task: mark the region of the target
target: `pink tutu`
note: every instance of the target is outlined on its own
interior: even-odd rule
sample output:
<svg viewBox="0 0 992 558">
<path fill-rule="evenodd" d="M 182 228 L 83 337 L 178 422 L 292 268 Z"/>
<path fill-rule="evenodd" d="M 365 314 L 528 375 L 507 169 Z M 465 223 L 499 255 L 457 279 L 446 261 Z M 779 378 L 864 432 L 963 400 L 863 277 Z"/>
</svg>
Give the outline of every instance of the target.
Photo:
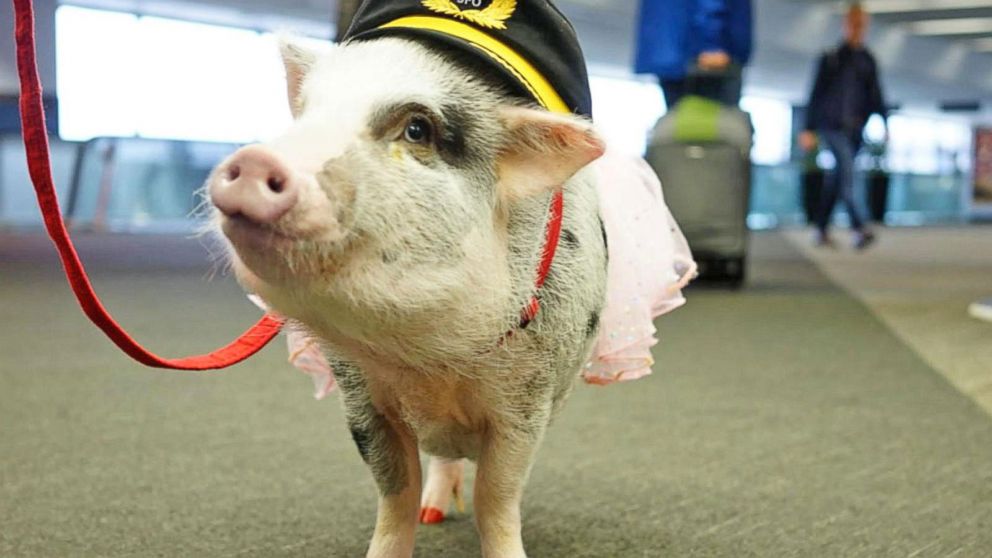
<svg viewBox="0 0 992 558">
<path fill-rule="evenodd" d="M 597 174 L 601 212 L 608 239 L 609 256 L 606 306 L 601 317 L 601 331 L 591 359 L 582 371 L 586 383 L 605 385 L 618 381 L 634 380 L 650 374 L 653 361 L 650 350 L 657 342 L 654 318 L 678 308 L 686 302 L 680 290 L 695 276 L 696 270 L 687 242 L 665 204 L 659 180 L 644 160 L 610 152 L 593 164 Z M 287 331 L 290 363 L 313 378 L 317 399 L 323 399 L 336 388 L 332 369 L 317 342 L 300 329 L 289 327 Z M 255 302 L 264 308 L 264 304 L 255 297 Z"/>
<path fill-rule="evenodd" d="M 600 209 L 607 235 L 609 256 L 606 306 L 601 318 L 601 331 L 591 359 L 582 372 L 585 382 L 604 385 L 618 381 L 633 380 L 650 374 L 653 361 L 650 350 L 657 342 L 654 318 L 678 308 L 686 302 L 680 290 L 696 275 L 696 267 L 687 243 L 664 201 L 660 181 L 644 160 L 609 152 L 594 164 L 597 173 Z"/>
</svg>

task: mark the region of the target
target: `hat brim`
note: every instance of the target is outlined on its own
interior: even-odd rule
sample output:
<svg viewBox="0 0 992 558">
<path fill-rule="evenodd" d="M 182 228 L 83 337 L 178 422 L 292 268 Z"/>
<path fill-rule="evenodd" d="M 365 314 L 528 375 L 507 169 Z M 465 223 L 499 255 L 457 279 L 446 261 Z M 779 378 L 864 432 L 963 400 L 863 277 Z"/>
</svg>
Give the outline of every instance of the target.
<svg viewBox="0 0 992 558">
<path fill-rule="evenodd" d="M 487 70 L 499 76 L 508 93 L 533 102 L 540 106 L 544 106 L 541 100 L 527 81 L 491 52 L 471 42 L 449 34 L 433 30 L 408 27 L 384 27 L 366 31 L 348 38 L 347 42 L 370 40 L 385 37 L 408 37 L 416 39 L 426 39 L 447 45 L 467 54 L 474 60 L 485 66 Z"/>
</svg>

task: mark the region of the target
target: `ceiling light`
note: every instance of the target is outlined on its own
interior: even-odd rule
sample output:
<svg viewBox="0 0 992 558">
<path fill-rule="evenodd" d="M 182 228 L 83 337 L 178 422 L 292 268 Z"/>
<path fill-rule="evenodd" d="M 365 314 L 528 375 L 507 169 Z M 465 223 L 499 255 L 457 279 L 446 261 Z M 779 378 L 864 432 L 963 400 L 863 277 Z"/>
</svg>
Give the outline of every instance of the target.
<svg viewBox="0 0 992 558">
<path fill-rule="evenodd" d="M 918 21 L 907 24 L 908 28 L 915 33 L 921 35 L 950 35 L 973 34 L 981 34 L 992 33 L 992 17 L 977 17 L 973 18 L 939 19 Z"/>
</svg>

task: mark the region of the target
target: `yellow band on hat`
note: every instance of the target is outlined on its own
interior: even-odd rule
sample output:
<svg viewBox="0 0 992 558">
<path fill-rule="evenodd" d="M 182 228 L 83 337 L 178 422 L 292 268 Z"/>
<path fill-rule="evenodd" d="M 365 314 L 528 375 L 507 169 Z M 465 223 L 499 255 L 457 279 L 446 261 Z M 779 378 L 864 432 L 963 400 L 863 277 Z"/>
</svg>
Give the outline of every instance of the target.
<svg viewBox="0 0 992 558">
<path fill-rule="evenodd" d="M 517 77 L 543 107 L 552 112 L 571 114 L 571 110 L 548 80 L 531 63 L 509 46 L 495 38 L 469 25 L 448 19 L 430 16 L 410 16 L 397 19 L 381 26 L 380 28 L 404 28 L 434 31 L 461 39 L 483 51 Z"/>
</svg>

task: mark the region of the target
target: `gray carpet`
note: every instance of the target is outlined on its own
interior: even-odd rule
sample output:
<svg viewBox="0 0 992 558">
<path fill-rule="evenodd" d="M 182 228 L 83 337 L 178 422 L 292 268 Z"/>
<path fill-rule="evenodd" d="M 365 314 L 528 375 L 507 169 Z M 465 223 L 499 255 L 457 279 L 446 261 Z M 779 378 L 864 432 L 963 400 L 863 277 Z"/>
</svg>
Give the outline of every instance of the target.
<svg viewBox="0 0 992 558">
<path fill-rule="evenodd" d="M 695 289 L 687 307 L 662 320 L 655 376 L 611 389 L 580 387 L 547 438 L 529 486 L 524 507 L 524 539 L 532 557 L 839 556 L 992 557 L 992 421 L 902 344 L 862 305 L 836 288 L 776 234 L 756 236 L 752 286 L 740 293 Z M 308 378 L 289 369 L 282 345 L 229 372 L 197 375 L 151 371 L 125 360 L 77 311 L 44 238 L 0 234 L 0 556 L 257 556 L 362 556 L 374 522 L 375 488 L 350 442 L 336 401 L 313 402 Z M 206 280 L 210 267 L 196 242 L 171 238 L 87 237 L 82 250 L 109 305 L 135 335 L 166 355 L 202 351 L 226 341 L 257 316 L 229 277 Z M 471 557 L 479 554 L 471 517 L 459 516 L 439 527 L 420 529 L 417 556 Z"/>
</svg>

